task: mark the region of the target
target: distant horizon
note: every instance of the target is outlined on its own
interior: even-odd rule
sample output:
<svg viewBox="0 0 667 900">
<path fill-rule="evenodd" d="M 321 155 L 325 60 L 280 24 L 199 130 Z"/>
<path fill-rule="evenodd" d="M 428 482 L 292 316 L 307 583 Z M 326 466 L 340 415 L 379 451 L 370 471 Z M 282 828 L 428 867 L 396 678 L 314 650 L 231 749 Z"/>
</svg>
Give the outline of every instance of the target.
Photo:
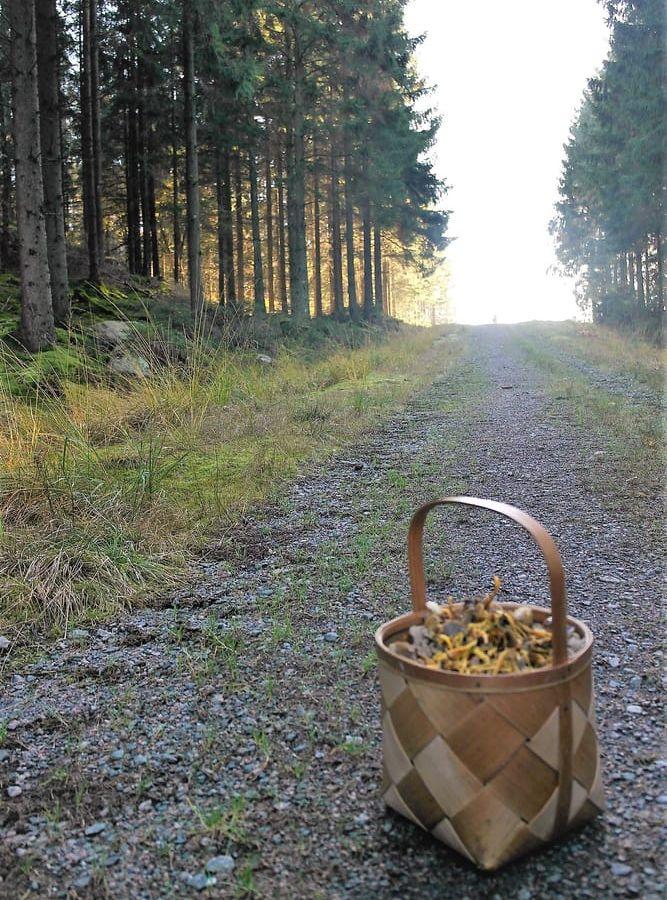
<svg viewBox="0 0 667 900">
<path fill-rule="evenodd" d="M 548 0 L 537 9 L 529 0 L 509 0 L 501 5 L 490 2 L 474 5 L 441 4 L 435 12 L 431 0 L 412 0 L 406 11 L 406 27 L 411 35 L 426 34 L 416 53 L 419 72 L 435 89 L 429 100 L 444 120 L 433 153 L 437 174 L 451 186 L 443 205 L 452 210 L 448 235 L 454 239 L 447 252 L 454 321 L 464 323 L 509 322 L 582 318 L 574 297 L 574 282 L 549 269 L 555 265 L 553 241 L 548 229 L 557 195 L 563 148 L 589 78 L 597 72 L 608 50 L 609 36 L 603 7 L 594 0 Z"/>
</svg>

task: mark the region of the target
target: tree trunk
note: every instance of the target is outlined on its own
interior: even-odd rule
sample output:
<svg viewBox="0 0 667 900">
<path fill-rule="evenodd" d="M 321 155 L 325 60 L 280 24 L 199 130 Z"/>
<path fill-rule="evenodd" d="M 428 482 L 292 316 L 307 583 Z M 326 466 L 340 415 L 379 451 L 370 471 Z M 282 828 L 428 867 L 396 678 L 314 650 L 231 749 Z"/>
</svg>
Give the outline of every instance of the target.
<svg viewBox="0 0 667 900">
<path fill-rule="evenodd" d="M 140 231 L 139 202 L 138 149 L 138 133 L 136 109 L 132 103 L 127 109 L 127 141 L 126 164 L 127 216 L 128 254 L 128 265 L 131 273 L 136 274 L 141 271 L 141 254 Z"/>
<path fill-rule="evenodd" d="M 48 261 L 42 175 L 39 150 L 40 140 L 35 15 L 34 0 L 8 0 L 5 8 L 11 32 L 10 48 L 13 83 L 13 119 L 16 172 L 16 195 L 21 293 L 21 325 L 22 337 L 27 349 L 33 352 L 53 346 L 55 342 L 55 330 Z"/>
<path fill-rule="evenodd" d="M 171 135 L 172 139 L 171 154 L 172 184 L 172 229 L 173 251 L 173 278 L 175 283 L 179 284 L 181 279 L 180 262 L 180 246 L 181 242 L 180 223 L 180 212 L 178 166 L 178 149 L 176 125 L 177 120 L 176 111 L 176 93 L 173 81 L 174 75 L 172 70 L 172 94 L 171 117 Z"/>
<path fill-rule="evenodd" d="M 37 63 L 40 116 L 41 160 L 44 195 L 44 210 L 53 311 L 56 322 L 60 324 L 67 322 L 69 314 L 69 288 L 65 238 L 62 181 L 62 163 L 59 99 L 58 20 L 55 0 L 36 0 Z"/>
<path fill-rule="evenodd" d="M 645 277 L 645 289 L 646 305 L 647 309 L 652 309 L 652 300 L 650 276 L 649 251 L 648 244 L 647 244 L 644 251 Z"/>
<path fill-rule="evenodd" d="M 274 251 L 273 232 L 273 200 L 272 196 L 273 192 L 271 172 L 271 147 L 270 142 L 267 137 L 266 149 L 265 168 L 266 200 L 266 231 L 267 253 L 267 279 L 268 299 L 269 313 L 275 313 L 275 307 Z"/>
<path fill-rule="evenodd" d="M 245 255 L 244 232 L 243 187 L 241 164 L 241 152 L 240 147 L 234 157 L 235 205 L 236 243 L 236 275 L 237 303 L 240 308 L 244 308 L 245 304 Z"/>
<path fill-rule="evenodd" d="M 263 268 L 261 246 L 261 234 L 258 195 L 258 183 L 257 164 L 254 145 L 249 148 L 249 173 L 251 208 L 251 224 L 253 249 L 254 309 L 255 315 L 262 317 L 266 315 Z"/>
<path fill-rule="evenodd" d="M 656 247 L 657 274 L 656 277 L 656 305 L 655 303 L 656 312 L 662 313 L 664 308 L 664 271 L 663 252 L 662 239 L 660 233 L 656 233 L 655 237 Z"/>
<path fill-rule="evenodd" d="M 641 251 L 635 251 L 635 265 L 637 280 L 637 295 L 639 304 L 643 308 L 646 306 L 645 302 L 644 281 L 642 265 L 642 258 Z"/>
<path fill-rule="evenodd" d="M 225 280 L 226 288 L 226 300 L 229 307 L 233 309 L 237 308 L 237 299 L 234 266 L 233 239 L 232 195 L 229 146 L 225 145 L 222 154 L 222 196 L 224 217 L 223 224 Z"/>
<path fill-rule="evenodd" d="M 159 279 L 161 276 L 159 253 L 158 227 L 157 218 L 155 190 L 155 181 L 152 169 L 149 169 L 148 182 L 148 199 L 149 215 L 152 268 L 152 273 L 153 277 Z"/>
<path fill-rule="evenodd" d="M 620 253 L 620 282 L 622 290 L 627 290 L 628 286 L 628 277 L 627 262 L 627 258 L 625 253 Z"/>
<path fill-rule="evenodd" d="M 375 278 L 374 282 L 375 292 L 375 311 L 377 316 L 381 318 L 384 312 L 383 305 L 383 287 L 382 264 L 381 229 L 379 225 L 375 224 L 373 232 L 374 260 L 374 274 Z"/>
<path fill-rule="evenodd" d="M 190 307 L 193 316 L 198 317 L 203 310 L 203 295 L 201 275 L 200 222 L 200 208 L 197 137 L 195 99 L 194 23 L 192 6 L 189 0 L 183 0 L 183 61 L 184 83 L 184 119 L 186 162 L 186 198 L 187 220 L 188 264 Z"/>
<path fill-rule="evenodd" d="M 344 199 L 345 203 L 346 250 L 347 287 L 349 312 L 353 321 L 359 320 L 359 312 L 356 285 L 355 260 L 354 219 L 354 208 L 352 196 L 352 175 L 349 136 L 346 129 L 344 133 L 345 143 L 344 177 L 345 183 Z"/>
<path fill-rule="evenodd" d="M 145 97 L 144 66 L 143 61 L 139 55 L 136 70 L 137 74 L 136 93 L 138 104 L 139 150 L 139 174 L 142 238 L 142 263 L 141 272 L 144 277 L 148 277 L 151 272 L 151 248 L 149 195 L 148 150 L 147 127 L 145 111 Z"/>
<path fill-rule="evenodd" d="M 284 176 L 283 156 L 282 150 L 279 150 L 278 157 L 278 241 L 279 245 L 278 266 L 278 279 L 281 313 L 288 316 L 287 266 L 286 253 L 285 228 Z"/>
<path fill-rule="evenodd" d="M 305 210 L 305 166 L 304 125 L 305 103 L 304 92 L 305 70 L 298 44 L 298 34 L 294 34 L 293 97 L 289 133 L 289 148 L 287 162 L 288 190 L 288 236 L 289 248 L 291 312 L 296 319 L 307 319 L 310 315 L 308 289 L 307 249 Z"/>
<path fill-rule="evenodd" d="M 321 239 L 321 222 L 320 199 L 319 168 L 319 163 L 315 143 L 314 145 L 313 193 L 314 203 L 314 254 L 315 316 L 320 318 L 323 314 L 322 268 Z"/>
<path fill-rule="evenodd" d="M 330 246 L 332 274 L 331 285 L 334 316 L 339 319 L 344 318 L 342 270 L 342 245 L 341 240 L 339 191 L 337 157 L 337 148 L 334 140 L 332 138 L 330 153 L 330 213 L 329 217 L 331 238 Z"/>
<path fill-rule="evenodd" d="M 97 223 L 98 219 L 96 208 L 95 173 L 94 147 L 91 92 L 92 88 L 91 75 L 92 63 L 91 22 L 91 7 L 95 0 L 81 0 L 82 37 L 80 71 L 81 139 L 83 212 L 88 254 L 89 278 L 93 283 L 98 283 L 100 279 L 99 264 L 100 260 Z"/>
<path fill-rule="evenodd" d="M 370 200 L 366 193 L 362 203 L 363 261 L 363 315 L 366 320 L 372 319 L 374 308 L 372 262 L 371 231 L 371 223 Z"/>
<path fill-rule="evenodd" d="M 90 107 L 92 142 L 93 166 L 94 210 L 95 218 L 96 238 L 98 257 L 100 261 L 104 259 L 104 231 L 102 189 L 102 150 L 99 72 L 99 40 L 97 10 L 98 0 L 89 0 L 90 30 Z"/>
<path fill-rule="evenodd" d="M 10 263 L 10 233 L 11 207 L 12 177 L 12 155 L 9 136 L 10 116 L 4 85 L 0 83 L 0 189 L 1 193 L 0 206 L 0 268 L 7 270 Z"/>
<path fill-rule="evenodd" d="M 218 276 L 218 298 L 220 307 L 224 307 L 226 302 L 225 285 L 225 275 L 226 269 L 225 252 L 226 248 L 225 239 L 224 187 L 223 183 L 222 156 L 220 145 L 216 143 L 215 152 L 216 196 L 217 228 Z"/>
</svg>

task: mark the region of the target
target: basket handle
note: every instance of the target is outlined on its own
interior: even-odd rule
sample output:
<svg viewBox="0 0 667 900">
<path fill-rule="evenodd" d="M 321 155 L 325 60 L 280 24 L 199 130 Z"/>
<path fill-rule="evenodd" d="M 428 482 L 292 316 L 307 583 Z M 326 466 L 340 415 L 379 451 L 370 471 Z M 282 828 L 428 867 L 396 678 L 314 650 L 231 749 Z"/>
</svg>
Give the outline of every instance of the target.
<svg viewBox="0 0 667 900">
<path fill-rule="evenodd" d="M 566 617 L 567 613 L 565 579 L 561 556 L 551 535 L 537 520 L 521 510 L 508 504 L 467 496 L 453 496 L 434 500 L 420 507 L 412 517 L 408 535 L 408 559 L 413 609 L 417 612 L 425 610 L 425 583 L 423 557 L 423 530 L 427 515 L 433 508 L 441 505 L 456 504 L 487 509 L 510 518 L 529 532 L 539 547 L 546 561 L 550 582 L 553 646 L 553 665 L 557 666 L 567 661 Z"/>
</svg>

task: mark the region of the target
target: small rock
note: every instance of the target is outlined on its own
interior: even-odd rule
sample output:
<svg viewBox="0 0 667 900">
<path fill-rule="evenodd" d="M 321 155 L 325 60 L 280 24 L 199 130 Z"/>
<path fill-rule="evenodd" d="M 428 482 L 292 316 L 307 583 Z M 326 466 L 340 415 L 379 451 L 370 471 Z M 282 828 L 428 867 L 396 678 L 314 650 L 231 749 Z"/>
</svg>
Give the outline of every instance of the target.
<svg viewBox="0 0 667 900">
<path fill-rule="evenodd" d="M 268 365 L 272 364 L 274 360 L 270 355 L 258 353 L 256 356 L 257 361 L 264 365 Z"/>
<path fill-rule="evenodd" d="M 110 754 L 110 758 L 114 760 L 121 760 L 125 755 L 125 750 L 119 748 L 119 749 L 115 750 Z"/>
<path fill-rule="evenodd" d="M 630 680 L 630 687 L 635 690 L 641 686 L 641 677 L 637 675 L 633 675 Z"/>
<path fill-rule="evenodd" d="M 109 370 L 115 375 L 139 378 L 144 378 L 150 375 L 150 365 L 146 359 L 141 355 L 128 352 L 115 353 L 110 359 L 108 365 Z"/>
<path fill-rule="evenodd" d="M 10 756 L 10 751 L 6 749 L 0 749 L 0 763 L 4 762 L 8 760 Z"/>
<path fill-rule="evenodd" d="M 127 321 L 108 320 L 97 322 L 94 327 L 94 332 L 95 336 L 101 345 L 105 347 L 114 347 L 131 337 L 133 329 L 132 323 Z"/>
<path fill-rule="evenodd" d="M 615 655 L 607 657 L 607 661 L 610 667 L 614 668 L 618 668 L 621 662 L 619 657 Z"/>
<path fill-rule="evenodd" d="M 324 634 L 324 640 L 331 643 L 338 641 L 338 633 L 335 631 L 331 631 Z"/>
<path fill-rule="evenodd" d="M 641 706 L 634 704 L 629 704 L 626 708 L 627 712 L 634 715 L 642 714 L 643 710 Z"/>
<path fill-rule="evenodd" d="M 145 812 L 150 811 L 153 807 L 153 800 L 148 799 L 143 801 L 139 804 L 138 809 L 141 812 Z"/>
<path fill-rule="evenodd" d="M 614 862 L 611 866 L 611 871 L 613 876 L 619 877 L 623 877 L 628 875 L 632 872 L 632 868 L 628 865 L 623 863 Z"/>
<path fill-rule="evenodd" d="M 10 646 L 10 641 L 5 637 L 1 635 L 0 636 L 0 650 L 7 650 Z"/>
<path fill-rule="evenodd" d="M 87 887 L 91 881 L 91 876 L 87 873 L 80 876 L 73 881 L 73 886 L 78 889 L 82 889 Z"/>
<path fill-rule="evenodd" d="M 134 758 L 134 764 L 138 766 L 147 764 L 149 760 L 147 756 L 143 754 L 137 754 Z"/>
<path fill-rule="evenodd" d="M 213 857 L 207 861 L 205 868 L 208 873 L 219 874 L 226 874 L 232 872 L 235 867 L 235 860 L 229 855 L 222 855 Z"/>
<path fill-rule="evenodd" d="M 85 828 L 84 834 L 87 836 L 93 836 L 98 834 L 102 832 L 107 828 L 106 823 L 100 822 L 95 822 Z"/>
<path fill-rule="evenodd" d="M 69 636 L 71 639 L 80 640 L 87 638 L 89 636 L 89 632 L 86 629 L 76 628 L 69 632 Z"/>
<path fill-rule="evenodd" d="M 202 873 L 188 877 L 188 883 L 194 890 L 201 891 L 215 884 L 217 880 L 213 877 L 210 877 Z"/>
<path fill-rule="evenodd" d="M 17 785 L 12 785 L 7 788 L 7 795 L 11 798 L 16 798 L 20 796 L 23 792 L 21 787 Z"/>
</svg>

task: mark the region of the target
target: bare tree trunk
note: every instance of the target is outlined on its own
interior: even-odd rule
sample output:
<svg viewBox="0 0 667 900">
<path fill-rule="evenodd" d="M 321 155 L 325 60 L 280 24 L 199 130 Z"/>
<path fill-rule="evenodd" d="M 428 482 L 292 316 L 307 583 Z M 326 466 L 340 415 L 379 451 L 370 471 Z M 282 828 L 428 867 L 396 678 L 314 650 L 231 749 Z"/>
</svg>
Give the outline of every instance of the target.
<svg viewBox="0 0 667 900">
<path fill-rule="evenodd" d="M 619 258 L 620 264 L 620 284 L 622 289 L 627 290 L 628 286 L 628 277 L 627 262 L 627 258 L 625 253 L 621 253 Z"/>
<path fill-rule="evenodd" d="M 93 162 L 94 170 L 93 174 L 95 198 L 95 225 L 97 233 L 97 243 L 99 259 L 104 260 L 104 230 L 102 188 L 102 156 L 99 63 L 99 39 L 97 9 L 98 0 L 90 0 L 90 85 L 91 123 L 93 146 Z"/>
<path fill-rule="evenodd" d="M 258 196 L 258 183 L 257 164 L 254 145 L 249 148 L 249 172 L 251 207 L 251 225 L 253 250 L 254 310 L 256 316 L 266 316 L 263 268 L 261 246 L 261 235 Z"/>
<path fill-rule="evenodd" d="M 290 118 L 289 139 L 287 162 L 288 192 L 288 237 L 289 247 L 291 312 L 296 319 L 306 319 L 310 317 L 309 300 L 305 208 L 305 163 L 304 130 L 305 101 L 304 92 L 305 72 L 303 60 L 299 44 L 299 34 L 295 32 L 291 44 L 293 52 L 292 80 L 294 91 Z"/>
<path fill-rule="evenodd" d="M 645 280 L 645 288 L 646 306 L 649 310 L 652 306 L 651 282 L 650 277 L 649 251 L 648 242 L 644 250 Z"/>
<path fill-rule="evenodd" d="M 243 186 L 241 166 L 241 152 L 240 147 L 234 157 L 235 204 L 236 244 L 236 275 L 237 303 L 242 309 L 245 304 L 245 256 L 244 233 Z"/>
<path fill-rule="evenodd" d="M 41 159 L 44 194 L 44 209 L 53 311 L 56 322 L 65 324 L 69 315 L 69 291 L 63 208 L 61 138 L 59 98 L 58 19 L 55 0 L 36 0 L 37 63 L 40 116 Z"/>
<path fill-rule="evenodd" d="M 96 284 L 100 279 L 100 250 L 98 238 L 95 181 L 95 169 L 91 90 L 92 92 L 91 72 L 92 68 L 91 17 L 91 7 L 95 0 L 82 0 L 81 7 L 82 31 L 80 74 L 81 138 L 83 211 L 88 253 L 89 279 Z"/>
<path fill-rule="evenodd" d="M 158 229 L 156 205 L 155 186 L 155 179 L 151 168 L 150 167 L 148 178 L 148 199 L 150 230 L 150 236 L 152 267 L 152 274 L 154 278 L 161 278 L 159 251 Z"/>
<path fill-rule="evenodd" d="M 144 66 L 140 56 L 137 63 L 137 75 L 136 94 L 138 102 L 139 148 L 139 176 L 142 234 L 142 266 L 141 270 L 144 277 L 148 277 L 151 273 L 151 246 L 149 188 L 147 127 L 145 111 L 145 99 Z"/>
<path fill-rule="evenodd" d="M 126 164 L 127 216 L 128 254 L 128 264 L 130 272 L 134 274 L 141 272 L 141 255 L 140 232 L 139 203 L 138 150 L 138 134 L 136 110 L 132 104 L 127 109 L 127 141 Z"/>
<path fill-rule="evenodd" d="M 657 272 L 656 281 L 656 311 L 662 313 L 664 309 L 664 272 L 663 253 L 662 238 L 659 232 L 655 234 L 656 249 Z"/>
<path fill-rule="evenodd" d="M 268 299 L 269 313 L 275 313 L 275 307 L 274 251 L 273 230 L 273 190 L 271 172 L 271 143 L 267 136 L 266 148 L 265 169 L 266 199 L 266 231 L 267 253 L 267 279 Z M 267 135 L 268 133 L 268 122 L 267 124 Z"/>
<path fill-rule="evenodd" d="M 172 140 L 171 153 L 172 185 L 172 228 L 173 252 L 173 279 L 176 284 L 180 283 L 181 274 L 180 267 L 180 248 L 181 240 L 180 217 L 179 183 L 178 174 L 178 148 L 176 124 L 177 120 L 176 111 L 176 90 L 174 82 L 174 73 L 172 68 L 172 93 L 171 116 L 171 136 Z"/>
<path fill-rule="evenodd" d="M 330 213 L 329 217 L 331 237 L 331 255 L 332 277 L 331 283 L 332 287 L 333 313 L 336 318 L 342 319 L 345 314 L 343 303 L 342 256 L 338 169 L 337 162 L 337 146 L 332 137 L 330 152 Z"/>
<path fill-rule="evenodd" d="M 354 208 L 352 196 L 352 175 L 351 160 L 348 131 L 344 129 L 344 150 L 345 154 L 344 167 L 344 173 L 345 189 L 344 193 L 345 207 L 346 243 L 346 261 L 348 302 L 350 315 L 353 321 L 359 320 L 359 312 L 356 285 L 355 260 L 354 219 Z"/>
<path fill-rule="evenodd" d="M 198 156 L 195 99 L 194 23 L 192 18 L 193 11 L 189 0 L 183 0 L 183 60 L 184 82 L 184 115 L 186 162 L 186 193 L 189 291 L 190 295 L 190 307 L 193 316 L 198 317 L 203 310 L 203 293 L 201 277 L 200 215 Z"/>
<path fill-rule="evenodd" d="M 635 252 L 635 266 L 637 278 L 637 292 L 639 304 L 642 308 L 646 305 L 645 301 L 644 280 L 642 265 L 642 259 L 641 250 Z"/>
<path fill-rule="evenodd" d="M 383 287 L 382 264 L 381 233 L 381 227 L 376 223 L 373 231 L 374 261 L 375 311 L 377 316 L 381 318 L 383 314 Z"/>
<path fill-rule="evenodd" d="M 40 139 L 35 14 L 34 0 L 7 0 L 6 10 L 11 32 L 11 64 L 13 83 L 13 117 L 16 170 L 16 196 L 21 292 L 21 325 L 22 337 L 27 349 L 33 352 L 53 346 L 55 342 L 55 328 L 52 304 L 47 248 L 42 175 L 40 163 Z"/>
<path fill-rule="evenodd" d="M 370 200 L 367 193 L 363 197 L 362 206 L 363 262 L 363 315 L 366 320 L 372 319 L 374 308 L 372 262 L 371 233 L 371 221 Z"/>
<path fill-rule="evenodd" d="M 12 177 L 12 156 L 9 137 L 10 117 L 4 85 L 0 83 L 0 189 L 1 193 L 0 206 L 0 268 L 7 270 L 10 260 L 10 233 L 11 207 Z"/>
<path fill-rule="evenodd" d="M 225 286 L 225 275 L 226 269 L 225 252 L 226 248 L 225 235 L 224 192 L 222 165 L 222 155 L 220 146 L 216 143 L 215 152 L 216 194 L 217 229 L 218 273 L 218 297 L 219 305 L 224 307 L 226 301 Z"/>
<path fill-rule="evenodd" d="M 320 199 L 319 168 L 319 161 L 315 142 L 313 148 L 314 157 L 313 182 L 314 208 L 314 265 L 315 301 L 315 316 L 320 318 L 323 314 L 322 268 L 321 237 L 321 222 Z"/>
<path fill-rule="evenodd" d="M 226 296 L 228 307 L 237 308 L 237 299 L 234 268 L 233 236 L 232 201 L 230 158 L 229 146 L 225 145 L 222 154 L 222 167 L 224 226 L 224 264 L 225 268 Z"/>
<path fill-rule="evenodd" d="M 286 252 L 285 229 L 284 175 L 283 158 L 282 149 L 278 154 L 278 239 L 279 245 L 278 268 L 278 279 L 281 311 L 284 315 L 288 315 L 287 267 Z"/>
</svg>

